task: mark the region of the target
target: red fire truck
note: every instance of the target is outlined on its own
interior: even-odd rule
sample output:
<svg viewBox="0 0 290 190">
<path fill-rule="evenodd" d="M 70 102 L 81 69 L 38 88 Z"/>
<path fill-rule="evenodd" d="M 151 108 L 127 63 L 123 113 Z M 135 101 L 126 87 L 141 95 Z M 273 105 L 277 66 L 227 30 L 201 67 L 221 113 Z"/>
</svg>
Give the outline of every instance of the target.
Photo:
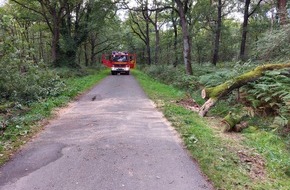
<svg viewBox="0 0 290 190">
<path fill-rule="evenodd" d="M 129 75 L 130 73 L 130 69 L 132 69 L 136 67 L 136 54 L 131 54 L 127 52 L 122 52 L 114 51 L 110 54 L 103 54 L 102 57 L 102 61 L 101 59 L 102 64 L 110 68 L 111 68 L 111 74 L 113 75 L 117 75 L 118 73 L 123 74 Z"/>
</svg>

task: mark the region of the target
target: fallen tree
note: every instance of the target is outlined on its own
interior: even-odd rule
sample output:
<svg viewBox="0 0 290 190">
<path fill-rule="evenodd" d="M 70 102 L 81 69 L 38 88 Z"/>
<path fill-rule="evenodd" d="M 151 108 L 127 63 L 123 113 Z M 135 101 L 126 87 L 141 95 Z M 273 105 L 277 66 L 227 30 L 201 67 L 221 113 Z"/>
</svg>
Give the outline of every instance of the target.
<svg viewBox="0 0 290 190">
<path fill-rule="evenodd" d="M 248 123 L 244 121 L 243 120 L 248 116 L 244 114 L 235 114 L 231 112 L 229 112 L 223 119 L 221 122 L 225 125 L 224 133 L 225 132 L 241 132 L 243 129 L 248 127 Z"/>
<path fill-rule="evenodd" d="M 207 100 L 202 106 L 199 110 L 199 115 L 203 117 L 207 114 L 210 109 L 218 102 L 218 100 L 225 96 L 234 90 L 243 86 L 250 82 L 252 82 L 258 79 L 262 76 L 265 71 L 275 70 L 279 69 L 290 68 L 290 63 L 286 64 L 268 64 L 256 67 L 256 68 L 233 79 L 227 81 L 215 87 L 206 88 L 202 90 L 202 98 Z"/>
</svg>

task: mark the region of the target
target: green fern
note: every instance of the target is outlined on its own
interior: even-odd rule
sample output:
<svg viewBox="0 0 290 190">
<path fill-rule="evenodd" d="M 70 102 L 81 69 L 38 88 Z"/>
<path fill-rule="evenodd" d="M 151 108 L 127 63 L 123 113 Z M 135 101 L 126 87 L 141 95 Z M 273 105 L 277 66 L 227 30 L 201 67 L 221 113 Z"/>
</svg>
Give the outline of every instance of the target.
<svg viewBox="0 0 290 190">
<path fill-rule="evenodd" d="M 253 107 L 257 109 L 257 110 L 266 109 L 272 113 L 275 117 L 273 124 L 277 126 L 284 126 L 288 124 L 290 120 L 290 79 L 288 70 L 278 70 L 274 71 L 269 71 L 265 72 L 265 75 L 255 82 L 251 83 L 247 86 L 247 95 L 248 95 L 247 99 L 251 102 Z"/>
</svg>

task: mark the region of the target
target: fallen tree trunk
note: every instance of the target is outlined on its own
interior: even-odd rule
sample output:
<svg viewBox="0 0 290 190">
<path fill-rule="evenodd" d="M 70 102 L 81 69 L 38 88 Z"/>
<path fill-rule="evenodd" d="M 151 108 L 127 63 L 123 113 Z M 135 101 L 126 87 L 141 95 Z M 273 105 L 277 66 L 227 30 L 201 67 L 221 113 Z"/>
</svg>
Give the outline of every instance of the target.
<svg viewBox="0 0 290 190">
<path fill-rule="evenodd" d="M 239 88 L 244 85 L 250 82 L 252 82 L 258 79 L 262 76 L 265 71 L 281 69 L 290 67 L 290 63 L 286 64 L 268 64 L 256 67 L 256 68 L 233 79 L 226 81 L 226 82 L 215 87 L 206 88 L 202 90 L 202 98 L 204 99 L 208 99 L 199 110 L 199 115 L 203 117 L 205 116 L 210 109 L 212 107 L 216 104 L 218 100 L 229 93 L 233 90 Z"/>
<path fill-rule="evenodd" d="M 248 127 L 248 123 L 244 121 L 243 120 L 248 116 L 244 114 L 235 114 L 231 112 L 230 112 L 223 118 L 222 123 L 224 123 L 225 127 L 224 132 L 241 132 L 244 128 Z"/>
</svg>

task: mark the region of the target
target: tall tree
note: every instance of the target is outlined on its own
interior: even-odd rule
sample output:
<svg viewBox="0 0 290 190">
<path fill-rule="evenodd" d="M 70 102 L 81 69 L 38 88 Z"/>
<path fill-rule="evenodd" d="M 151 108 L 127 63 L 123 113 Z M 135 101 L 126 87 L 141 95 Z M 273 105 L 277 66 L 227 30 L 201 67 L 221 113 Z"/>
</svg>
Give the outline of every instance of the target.
<svg viewBox="0 0 290 190">
<path fill-rule="evenodd" d="M 172 9 L 171 12 L 171 20 L 173 28 L 174 36 L 174 52 L 175 58 L 173 64 L 175 66 L 177 66 L 178 60 L 178 52 L 177 48 L 178 38 L 178 33 L 177 26 L 178 26 L 177 22 L 177 18 L 176 13 L 174 9 Z M 176 1 L 172 0 L 172 7 L 174 7 L 174 2 Z"/>
<path fill-rule="evenodd" d="M 219 57 L 220 38 L 221 34 L 222 20 L 222 0 L 218 0 L 217 8 L 218 12 L 216 25 L 215 34 L 214 48 L 213 55 L 212 64 L 215 65 L 217 64 Z"/>
<path fill-rule="evenodd" d="M 264 0 L 258 0 L 258 2 L 255 6 L 254 4 L 253 7 L 252 11 L 250 11 L 251 0 L 245 0 L 244 9 L 244 14 L 243 18 L 244 18 L 242 26 L 242 37 L 240 49 L 240 59 L 243 61 L 247 60 L 246 59 L 246 44 L 247 40 L 248 26 L 249 19 L 256 11 L 259 7 L 261 3 Z"/>
<path fill-rule="evenodd" d="M 158 60 L 160 49 L 160 36 L 158 20 L 159 13 L 162 11 L 162 8 L 159 7 L 159 2 L 158 2 L 155 0 L 153 0 L 154 5 L 155 7 L 156 5 L 154 13 L 155 12 L 153 20 L 148 14 L 148 17 L 147 17 L 149 21 L 153 26 L 155 31 L 155 64 L 158 64 Z"/>
<path fill-rule="evenodd" d="M 88 38 L 93 37 L 89 40 L 96 40 L 96 33 L 100 34 L 100 32 L 103 28 L 106 23 L 106 20 L 112 20 L 112 24 L 114 24 L 113 21 L 115 21 L 116 14 L 115 13 L 116 8 L 116 4 L 110 0 L 91 0 L 87 1 L 83 0 L 76 0 L 72 2 L 69 2 L 65 8 L 68 14 L 62 19 L 62 26 L 61 33 L 65 43 L 65 49 L 62 50 L 65 52 L 65 59 L 71 66 L 76 67 L 77 65 L 76 60 L 77 52 L 83 43 L 86 43 Z M 91 64 L 96 54 L 95 49 L 97 43 L 92 44 L 91 48 L 94 49 L 92 53 Z M 103 37 L 107 34 L 102 34 Z M 110 31 L 108 27 L 107 32 Z M 105 39 L 101 41 L 106 41 Z"/>
<path fill-rule="evenodd" d="M 213 6 L 217 11 L 217 15 L 214 20 L 215 25 L 213 30 L 214 36 L 213 49 L 212 64 L 215 65 L 216 65 L 219 60 L 220 43 L 221 39 L 220 41 L 222 31 L 223 21 L 226 16 L 230 14 L 233 9 L 235 5 L 235 3 L 231 1 L 225 0 L 216 0 L 211 3 Z M 216 14 L 216 12 L 213 13 Z"/>
<path fill-rule="evenodd" d="M 60 45 L 60 32 L 62 16 L 63 18 L 65 15 L 65 6 L 67 5 L 68 1 L 69 0 L 65 0 L 53 1 L 52 2 L 45 0 L 11 0 L 11 1 L 16 3 L 24 8 L 28 9 L 42 16 L 47 24 L 52 34 L 51 50 L 52 60 L 53 64 L 56 66 L 60 66 L 60 58 L 61 54 Z"/>
<path fill-rule="evenodd" d="M 143 0 L 139 1 L 139 2 L 141 6 L 140 9 L 138 7 L 137 11 L 134 11 L 130 10 L 130 22 L 131 22 L 130 26 L 134 34 L 136 34 L 144 43 L 146 47 L 147 60 L 147 64 L 151 65 L 152 61 L 151 53 L 150 40 L 150 14 L 151 14 L 148 7 L 148 0 L 145 0 L 145 3 Z M 144 24 L 142 27 L 142 21 L 144 21 L 145 26 L 145 30 L 144 28 Z"/>
<path fill-rule="evenodd" d="M 189 2 L 190 4 L 189 0 L 185 0 L 183 1 L 179 0 L 175 0 L 176 3 L 178 8 L 178 12 L 180 17 L 180 22 L 182 30 L 183 40 L 183 57 L 186 70 L 186 72 L 188 75 L 192 75 L 193 74 L 191 62 L 192 62 L 191 53 L 191 48 L 192 46 L 189 33 L 187 20 L 186 19 L 186 14 L 188 10 Z"/>
<path fill-rule="evenodd" d="M 62 62 L 66 62 L 73 67 L 76 67 L 76 57 L 77 51 L 82 42 L 87 38 L 88 32 L 87 27 L 89 20 L 88 20 L 90 12 L 91 12 L 91 6 L 88 5 L 89 2 L 85 3 L 84 4 L 83 0 L 77 0 L 76 4 L 68 2 L 65 7 L 66 16 L 61 18 L 61 28 L 60 32 L 64 40 L 65 44 L 65 48 L 62 48 L 63 53 L 64 53 Z"/>
<path fill-rule="evenodd" d="M 150 65 L 152 61 L 151 55 L 150 38 L 150 31 L 149 27 L 150 19 L 149 21 L 150 16 L 149 13 L 150 15 L 148 8 L 148 0 L 145 0 L 145 4 L 142 7 L 142 13 L 143 17 L 145 20 L 146 31 L 145 29 L 146 36 L 145 41 L 146 39 L 146 47 L 148 58 L 148 64 Z"/>
</svg>

